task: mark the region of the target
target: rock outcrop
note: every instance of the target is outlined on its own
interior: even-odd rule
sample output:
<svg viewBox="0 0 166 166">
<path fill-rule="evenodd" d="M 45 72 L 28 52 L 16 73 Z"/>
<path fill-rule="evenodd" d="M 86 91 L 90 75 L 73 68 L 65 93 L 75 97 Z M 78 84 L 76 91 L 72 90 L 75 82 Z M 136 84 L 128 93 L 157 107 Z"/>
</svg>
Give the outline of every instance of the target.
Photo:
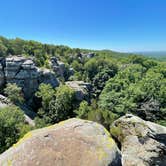
<svg viewBox="0 0 166 166">
<path fill-rule="evenodd" d="M 114 122 L 111 128 L 111 132 L 115 139 L 120 143 L 122 156 L 122 165 L 127 166 L 153 166 L 151 165 L 158 166 L 165 166 L 166 164 L 166 127 L 164 127 L 148 121 L 145 121 L 136 116 L 130 115 L 132 114 L 127 114 L 127 115 L 120 118 Z"/>
<path fill-rule="evenodd" d="M 79 101 L 86 100 L 88 101 L 90 97 L 90 93 L 92 89 L 91 84 L 87 83 L 86 83 L 83 81 L 68 81 L 66 82 L 65 82 L 67 86 L 68 86 L 73 89 L 76 93 L 76 99 Z"/>
<path fill-rule="evenodd" d="M 51 60 L 51 66 L 53 70 L 56 74 L 57 76 L 64 77 L 65 79 L 65 75 L 67 71 L 66 67 L 64 63 L 60 61 L 58 61 L 56 57 L 52 57 Z"/>
<path fill-rule="evenodd" d="M 54 73 L 47 69 L 48 70 L 43 70 L 36 67 L 32 59 L 23 57 L 21 56 L 9 56 L 9 57 L 2 59 L 0 59 L 0 87 L 1 87 L 6 83 L 15 83 L 19 86 L 22 87 L 26 100 L 27 99 L 31 98 L 34 93 L 37 89 L 40 83 L 48 83 L 55 87 L 59 84 Z"/>
<path fill-rule="evenodd" d="M 79 53 L 77 56 L 81 59 L 85 57 L 88 58 L 93 58 L 95 55 L 95 53 L 91 52 L 87 53 Z"/>
<path fill-rule="evenodd" d="M 61 166 L 117 166 L 121 165 L 121 155 L 114 141 L 104 127 L 94 122 L 84 120 L 76 119 L 70 119 L 46 128 L 40 129 L 30 132 L 23 137 L 20 141 L 7 151 L 0 155 L 0 160 L 1 166 L 5 166 L 9 165 L 16 166 L 54 166 L 52 165 Z"/>
</svg>

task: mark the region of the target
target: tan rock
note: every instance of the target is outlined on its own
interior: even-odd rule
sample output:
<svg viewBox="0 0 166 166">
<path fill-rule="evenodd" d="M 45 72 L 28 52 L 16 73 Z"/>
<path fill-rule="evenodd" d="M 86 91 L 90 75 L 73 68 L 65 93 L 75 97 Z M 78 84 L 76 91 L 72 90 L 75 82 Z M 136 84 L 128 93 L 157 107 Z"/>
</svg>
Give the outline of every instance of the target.
<svg viewBox="0 0 166 166">
<path fill-rule="evenodd" d="M 66 121 L 61 122 L 52 126 L 30 132 L 23 137 L 20 141 L 11 148 L 5 152 L 0 156 L 0 162 L 2 166 L 6 166 L 10 165 L 15 166 L 116 166 L 121 165 L 120 157 L 120 153 L 114 141 L 104 127 L 94 122 L 87 121 L 73 118 Z"/>
</svg>

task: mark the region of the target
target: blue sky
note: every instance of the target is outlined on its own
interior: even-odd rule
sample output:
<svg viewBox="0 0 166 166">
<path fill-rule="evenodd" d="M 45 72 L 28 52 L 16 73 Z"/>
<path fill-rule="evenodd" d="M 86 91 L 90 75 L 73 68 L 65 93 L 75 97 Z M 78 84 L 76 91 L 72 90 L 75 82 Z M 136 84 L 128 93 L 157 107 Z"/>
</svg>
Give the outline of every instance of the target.
<svg viewBox="0 0 166 166">
<path fill-rule="evenodd" d="M 26 39 L 31 39 L 40 41 L 46 43 L 67 45 L 73 47 L 97 49 L 110 49 L 118 51 L 153 51 L 166 50 L 166 0 L 0 0 L 0 35 L 10 38 L 18 37 Z"/>
</svg>

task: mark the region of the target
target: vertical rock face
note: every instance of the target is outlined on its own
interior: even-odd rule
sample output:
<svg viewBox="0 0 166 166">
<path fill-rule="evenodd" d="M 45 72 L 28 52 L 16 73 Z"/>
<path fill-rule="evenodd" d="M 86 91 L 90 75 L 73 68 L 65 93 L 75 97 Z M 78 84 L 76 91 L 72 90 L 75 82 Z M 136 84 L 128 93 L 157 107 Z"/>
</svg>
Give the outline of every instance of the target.
<svg viewBox="0 0 166 166">
<path fill-rule="evenodd" d="M 67 70 L 64 63 L 59 61 L 58 61 L 56 57 L 52 57 L 51 60 L 51 65 L 53 70 L 56 74 L 56 75 L 61 77 L 65 77 L 65 73 Z"/>
<path fill-rule="evenodd" d="M 3 87 L 5 83 L 5 79 L 4 66 L 4 58 L 0 58 L 0 87 Z"/>
<path fill-rule="evenodd" d="M 166 127 L 164 127 L 148 121 L 145 121 L 137 117 L 130 114 L 126 114 L 128 115 L 122 117 L 115 121 L 111 128 L 111 132 L 114 137 L 120 142 L 121 146 L 122 160 L 122 164 L 125 166 L 165 166 L 166 164 Z"/>
<path fill-rule="evenodd" d="M 57 87 L 59 84 L 58 79 L 57 81 L 56 74 L 52 71 L 51 71 L 48 69 L 43 69 L 41 70 L 40 68 L 39 73 L 40 71 L 39 78 L 39 83 L 51 84 L 53 87 Z"/>
<path fill-rule="evenodd" d="M 0 63 L 0 87 L 1 87 L 6 83 L 15 83 L 19 86 L 22 87 L 26 100 L 27 99 L 31 98 L 34 93 L 37 89 L 40 83 L 48 83 L 55 87 L 59 84 L 54 73 L 47 69 L 48 70 L 42 70 L 36 67 L 32 59 L 23 57 L 21 56 L 11 56 L 2 60 L 1 58 Z"/>
<path fill-rule="evenodd" d="M 104 127 L 94 122 L 84 120 L 76 119 L 69 119 L 53 126 L 33 131 L 29 133 L 21 140 L 11 148 L 2 154 L 0 156 L 0 160 L 1 166 L 6 166 L 9 164 L 13 166 L 55 166 L 53 165 L 60 166 L 121 166 L 121 155 L 114 141 Z"/>
<path fill-rule="evenodd" d="M 15 83 L 19 86 L 23 88 L 23 92 L 24 92 L 26 98 L 30 98 L 35 91 L 37 90 L 38 86 L 38 76 L 39 78 L 38 70 L 35 66 L 32 60 L 31 59 L 27 59 L 23 57 L 14 56 L 6 58 L 6 66 L 4 70 L 5 72 L 6 83 Z"/>
</svg>

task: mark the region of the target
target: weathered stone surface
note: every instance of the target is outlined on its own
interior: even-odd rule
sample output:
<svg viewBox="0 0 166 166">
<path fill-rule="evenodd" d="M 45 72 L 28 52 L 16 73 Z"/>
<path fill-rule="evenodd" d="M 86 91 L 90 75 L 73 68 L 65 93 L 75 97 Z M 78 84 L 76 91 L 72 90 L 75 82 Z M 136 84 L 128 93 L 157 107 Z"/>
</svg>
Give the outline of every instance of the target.
<svg viewBox="0 0 166 166">
<path fill-rule="evenodd" d="M 88 58 L 93 58 L 95 55 L 95 53 L 91 52 L 87 53 L 79 53 L 77 56 L 81 59 L 85 57 Z"/>
<path fill-rule="evenodd" d="M 5 73 L 6 83 L 15 83 L 19 86 L 23 88 L 23 91 L 26 98 L 30 98 L 34 92 L 35 92 L 38 87 L 38 79 L 37 81 L 38 76 L 37 69 L 34 64 L 32 60 L 30 59 L 25 58 L 21 56 L 11 56 L 6 58 L 6 62 Z"/>
<path fill-rule="evenodd" d="M 36 67 L 32 59 L 23 57 L 21 56 L 9 56 L 2 61 L 4 61 L 3 66 L 0 59 L 0 87 L 1 85 L 1 88 L 4 83 L 4 81 L 7 83 L 15 83 L 23 89 L 24 95 L 27 100 L 31 98 L 38 88 L 39 84 L 41 83 L 45 83 L 50 84 L 54 87 L 58 86 L 59 84 L 54 73 L 47 69 L 48 70 L 44 69 L 42 70 Z"/>
<path fill-rule="evenodd" d="M 51 65 L 53 70 L 56 74 L 56 75 L 61 77 L 65 77 L 65 72 L 66 74 L 67 70 L 64 63 L 60 61 L 58 61 L 56 57 L 52 57 L 51 60 Z"/>
<path fill-rule="evenodd" d="M 122 164 L 125 166 L 150 166 L 154 165 L 161 166 L 165 166 L 166 164 L 166 127 L 164 127 L 148 121 L 145 121 L 136 116 L 130 115 L 132 114 L 126 114 L 128 115 L 122 117 L 115 121 L 111 128 L 111 132 L 115 138 L 119 141 L 121 145 L 122 159 Z"/>
<path fill-rule="evenodd" d="M 12 103 L 7 99 L 8 98 L 0 94 L 0 108 L 3 108 L 9 105 L 12 105 Z"/>
<path fill-rule="evenodd" d="M 40 73 L 39 82 L 41 83 L 50 84 L 54 87 L 57 87 L 59 84 L 58 79 L 57 81 L 55 73 L 51 71 L 48 69 L 42 69 L 41 71 L 40 69 Z"/>
<path fill-rule="evenodd" d="M 67 80 L 66 85 L 73 89 L 76 93 L 76 99 L 80 101 L 85 100 L 83 99 L 88 100 L 89 98 L 89 97 L 91 89 L 91 84 L 87 83 L 86 83 L 83 81 L 68 81 Z"/>
<path fill-rule="evenodd" d="M 114 141 L 104 127 L 96 123 L 88 121 L 77 119 L 70 119 L 46 128 L 40 129 L 30 132 L 23 137 L 20 141 L 7 151 L 0 155 L 0 160 L 1 166 L 5 166 L 9 165 L 16 166 L 54 166 L 52 165 L 61 166 L 117 166 L 121 165 L 121 157 L 120 152 L 117 147 Z"/>
<path fill-rule="evenodd" d="M 4 68 L 4 58 L 0 57 L 0 87 L 3 87 L 5 83 L 5 79 Z"/>
</svg>

